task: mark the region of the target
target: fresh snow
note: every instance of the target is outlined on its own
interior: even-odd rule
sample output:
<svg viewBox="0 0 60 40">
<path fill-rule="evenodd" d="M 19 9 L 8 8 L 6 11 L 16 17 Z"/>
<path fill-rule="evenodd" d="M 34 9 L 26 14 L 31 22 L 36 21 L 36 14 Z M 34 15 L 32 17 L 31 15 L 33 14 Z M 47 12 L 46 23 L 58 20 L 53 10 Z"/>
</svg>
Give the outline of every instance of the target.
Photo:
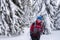
<svg viewBox="0 0 60 40">
<path fill-rule="evenodd" d="M 14 37 L 0 37 L 0 40 L 31 40 L 29 32 L 29 28 L 26 27 L 23 34 L 22 32 L 21 35 Z M 52 33 L 48 35 L 42 35 L 40 39 L 41 40 L 60 40 L 60 31 L 59 30 L 57 31 L 52 31 Z"/>
<path fill-rule="evenodd" d="M 41 36 L 41 40 L 60 40 L 60 31 L 52 31 L 52 33 L 48 35 L 43 35 Z"/>
</svg>

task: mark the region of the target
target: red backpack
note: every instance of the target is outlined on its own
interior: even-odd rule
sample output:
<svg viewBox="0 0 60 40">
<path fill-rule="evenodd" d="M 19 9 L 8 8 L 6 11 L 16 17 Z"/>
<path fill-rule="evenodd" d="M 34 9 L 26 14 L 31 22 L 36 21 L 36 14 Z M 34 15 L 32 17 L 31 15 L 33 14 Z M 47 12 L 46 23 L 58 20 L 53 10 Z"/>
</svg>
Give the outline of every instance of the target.
<svg viewBox="0 0 60 40">
<path fill-rule="evenodd" d="M 33 29 L 33 33 L 38 33 L 38 32 L 42 32 L 43 31 L 43 25 L 42 25 L 42 21 L 39 20 L 36 20 L 36 22 L 34 23 L 34 27 L 32 26 L 31 28 Z M 32 27 L 33 27 L 33 28 Z"/>
</svg>

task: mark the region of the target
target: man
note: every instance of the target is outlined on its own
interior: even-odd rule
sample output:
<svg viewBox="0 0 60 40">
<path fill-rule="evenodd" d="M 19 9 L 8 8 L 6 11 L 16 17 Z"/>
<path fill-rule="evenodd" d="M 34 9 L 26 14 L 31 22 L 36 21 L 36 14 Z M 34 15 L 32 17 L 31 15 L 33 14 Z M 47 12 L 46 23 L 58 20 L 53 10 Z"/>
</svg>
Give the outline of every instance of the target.
<svg viewBox="0 0 60 40">
<path fill-rule="evenodd" d="M 32 24 L 30 28 L 30 35 L 32 40 L 39 40 L 42 32 L 43 32 L 43 27 L 42 16 L 38 16 L 36 21 L 33 23 Z"/>
</svg>

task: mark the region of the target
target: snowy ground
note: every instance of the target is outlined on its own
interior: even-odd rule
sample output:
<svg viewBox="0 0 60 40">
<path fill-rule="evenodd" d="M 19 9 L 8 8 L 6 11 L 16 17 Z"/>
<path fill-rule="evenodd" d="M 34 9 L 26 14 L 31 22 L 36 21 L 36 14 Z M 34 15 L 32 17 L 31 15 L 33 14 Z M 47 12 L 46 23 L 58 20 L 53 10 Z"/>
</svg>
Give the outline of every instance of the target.
<svg viewBox="0 0 60 40">
<path fill-rule="evenodd" d="M 24 32 L 26 33 L 19 35 L 21 36 L 11 37 L 7 37 L 3 38 L 5 37 L 0 37 L 0 40 L 31 40 L 29 33 L 29 28 L 25 28 Z M 60 40 L 60 31 L 53 31 L 52 34 L 47 35 L 43 35 L 41 36 L 41 40 Z"/>
</svg>

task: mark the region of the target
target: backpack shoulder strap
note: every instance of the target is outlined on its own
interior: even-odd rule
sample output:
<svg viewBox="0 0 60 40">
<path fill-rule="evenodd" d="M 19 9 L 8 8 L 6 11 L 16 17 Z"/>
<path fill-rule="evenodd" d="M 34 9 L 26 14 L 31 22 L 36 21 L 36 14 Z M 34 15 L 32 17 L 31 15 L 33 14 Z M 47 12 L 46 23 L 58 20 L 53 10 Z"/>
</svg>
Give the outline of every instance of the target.
<svg viewBox="0 0 60 40">
<path fill-rule="evenodd" d="M 36 22 L 34 22 L 34 29 L 36 26 Z"/>
</svg>

